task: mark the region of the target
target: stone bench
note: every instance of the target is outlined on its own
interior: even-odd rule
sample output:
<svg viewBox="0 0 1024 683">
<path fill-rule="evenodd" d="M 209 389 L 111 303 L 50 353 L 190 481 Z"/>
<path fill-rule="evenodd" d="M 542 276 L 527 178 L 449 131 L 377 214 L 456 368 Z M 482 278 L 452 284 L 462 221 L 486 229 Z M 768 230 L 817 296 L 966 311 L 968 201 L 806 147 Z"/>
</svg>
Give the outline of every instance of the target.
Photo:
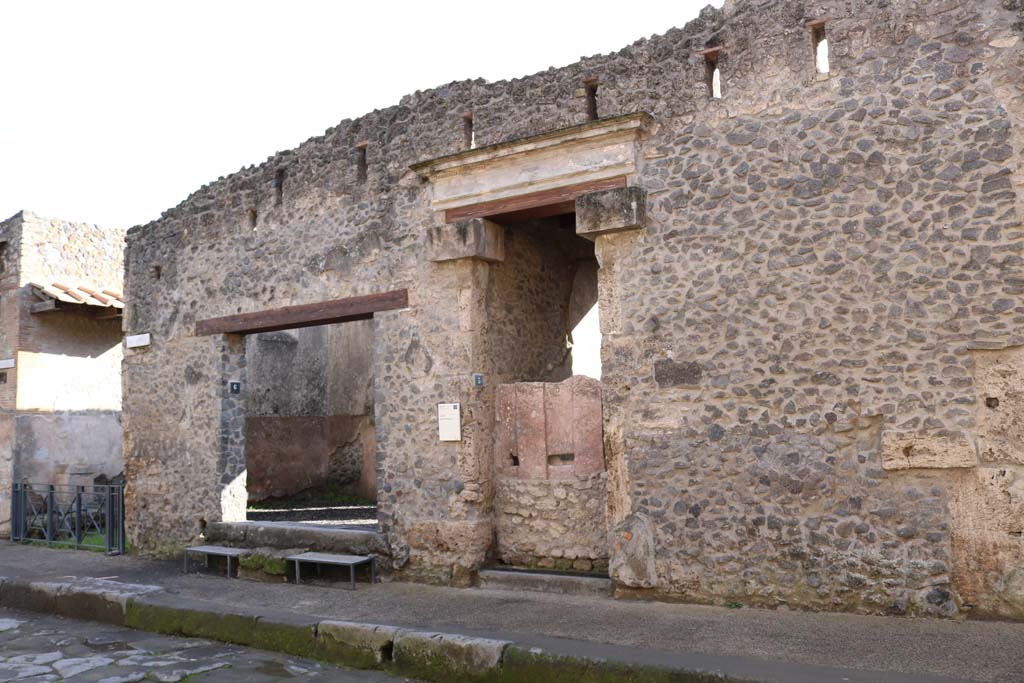
<svg viewBox="0 0 1024 683">
<path fill-rule="evenodd" d="M 345 555 L 315 552 L 306 552 L 300 554 L 287 557 L 286 560 L 295 562 L 295 581 L 298 585 L 301 581 L 300 564 L 303 562 L 316 564 L 319 570 L 320 565 L 348 566 L 349 570 L 349 576 L 351 591 L 356 589 L 354 569 L 360 565 L 369 564 L 371 571 L 371 583 L 376 583 L 376 559 L 372 556 Z"/>
<path fill-rule="evenodd" d="M 232 547 L 209 545 L 185 547 L 184 556 L 184 570 L 187 574 L 190 568 L 189 557 L 189 553 L 197 553 L 202 554 L 206 557 L 208 566 L 210 556 L 214 556 L 225 557 L 227 562 L 227 577 L 231 578 L 231 558 L 238 558 L 247 551 Z"/>
</svg>

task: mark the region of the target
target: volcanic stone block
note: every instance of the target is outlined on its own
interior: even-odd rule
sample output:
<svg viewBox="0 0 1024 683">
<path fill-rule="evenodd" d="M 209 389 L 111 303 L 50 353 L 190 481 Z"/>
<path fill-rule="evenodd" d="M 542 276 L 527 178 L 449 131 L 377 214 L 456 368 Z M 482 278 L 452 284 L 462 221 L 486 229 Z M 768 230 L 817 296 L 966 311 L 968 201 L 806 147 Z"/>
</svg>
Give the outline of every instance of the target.
<svg viewBox="0 0 1024 683">
<path fill-rule="evenodd" d="M 428 234 L 428 242 L 429 260 L 439 262 L 467 258 L 476 258 L 491 262 L 500 262 L 504 260 L 504 229 L 499 225 L 483 218 L 474 218 L 431 228 Z"/>
<path fill-rule="evenodd" d="M 646 191 L 639 187 L 624 187 L 583 194 L 576 199 L 576 234 L 589 238 L 602 234 L 631 230 L 641 229 L 645 226 L 646 208 Z"/>
</svg>

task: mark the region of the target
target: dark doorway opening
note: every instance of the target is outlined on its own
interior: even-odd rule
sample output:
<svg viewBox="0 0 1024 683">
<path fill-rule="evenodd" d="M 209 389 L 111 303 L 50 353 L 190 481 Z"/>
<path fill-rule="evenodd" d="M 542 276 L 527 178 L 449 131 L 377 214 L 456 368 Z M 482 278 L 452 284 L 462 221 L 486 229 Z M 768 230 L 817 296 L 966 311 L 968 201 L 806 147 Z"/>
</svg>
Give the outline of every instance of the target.
<svg viewBox="0 0 1024 683">
<path fill-rule="evenodd" d="M 544 215 L 544 211 L 531 210 L 491 218 L 505 226 L 505 261 L 495 270 L 493 284 L 495 305 L 491 310 L 490 328 L 496 332 L 490 339 L 503 374 L 510 382 L 556 382 L 581 374 L 600 379 L 600 338 L 598 300 L 598 265 L 593 242 L 575 234 L 575 212 Z"/>
<path fill-rule="evenodd" d="M 247 386 L 245 401 L 245 442 L 249 520 L 292 522 L 341 528 L 377 529 L 372 346 L 374 323 L 373 319 L 251 334 L 246 336 Z"/>
</svg>

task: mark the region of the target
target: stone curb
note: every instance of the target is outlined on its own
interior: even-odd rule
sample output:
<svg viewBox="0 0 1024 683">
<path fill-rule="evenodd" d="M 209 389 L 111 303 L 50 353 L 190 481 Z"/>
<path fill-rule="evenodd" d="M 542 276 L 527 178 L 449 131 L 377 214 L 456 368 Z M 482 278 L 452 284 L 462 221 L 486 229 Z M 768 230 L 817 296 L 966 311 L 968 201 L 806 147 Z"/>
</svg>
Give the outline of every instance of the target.
<svg viewBox="0 0 1024 683">
<path fill-rule="evenodd" d="M 166 594 L 162 588 L 95 579 L 81 579 L 74 582 L 31 582 L 0 579 L 0 607 L 54 614 L 176 636 L 196 637 L 302 656 L 360 669 L 377 669 L 425 680 L 446 683 L 453 680 L 482 681 L 489 683 L 525 683 L 541 680 L 553 683 L 742 683 L 737 679 L 714 673 L 663 668 L 552 654 L 538 648 L 524 648 L 507 641 L 365 623 L 318 619 L 295 613 L 233 607 Z"/>
</svg>

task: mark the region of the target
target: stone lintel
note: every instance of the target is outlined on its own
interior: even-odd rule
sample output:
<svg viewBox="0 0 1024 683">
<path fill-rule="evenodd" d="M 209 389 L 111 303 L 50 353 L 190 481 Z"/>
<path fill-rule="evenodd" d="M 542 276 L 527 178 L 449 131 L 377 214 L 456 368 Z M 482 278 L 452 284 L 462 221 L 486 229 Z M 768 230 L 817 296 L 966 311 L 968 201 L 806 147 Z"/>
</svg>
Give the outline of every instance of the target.
<svg viewBox="0 0 1024 683">
<path fill-rule="evenodd" d="M 475 258 L 490 262 L 502 262 L 504 258 L 504 229 L 498 224 L 482 218 L 472 218 L 431 228 L 428 234 L 428 257 L 430 261 L 438 262 L 469 258 Z"/>
<path fill-rule="evenodd" d="M 641 229 L 645 226 L 645 203 L 646 191 L 639 187 L 622 187 L 583 194 L 576 199 L 576 231 L 578 235 L 589 238 L 593 238 L 601 234 Z"/>
</svg>

